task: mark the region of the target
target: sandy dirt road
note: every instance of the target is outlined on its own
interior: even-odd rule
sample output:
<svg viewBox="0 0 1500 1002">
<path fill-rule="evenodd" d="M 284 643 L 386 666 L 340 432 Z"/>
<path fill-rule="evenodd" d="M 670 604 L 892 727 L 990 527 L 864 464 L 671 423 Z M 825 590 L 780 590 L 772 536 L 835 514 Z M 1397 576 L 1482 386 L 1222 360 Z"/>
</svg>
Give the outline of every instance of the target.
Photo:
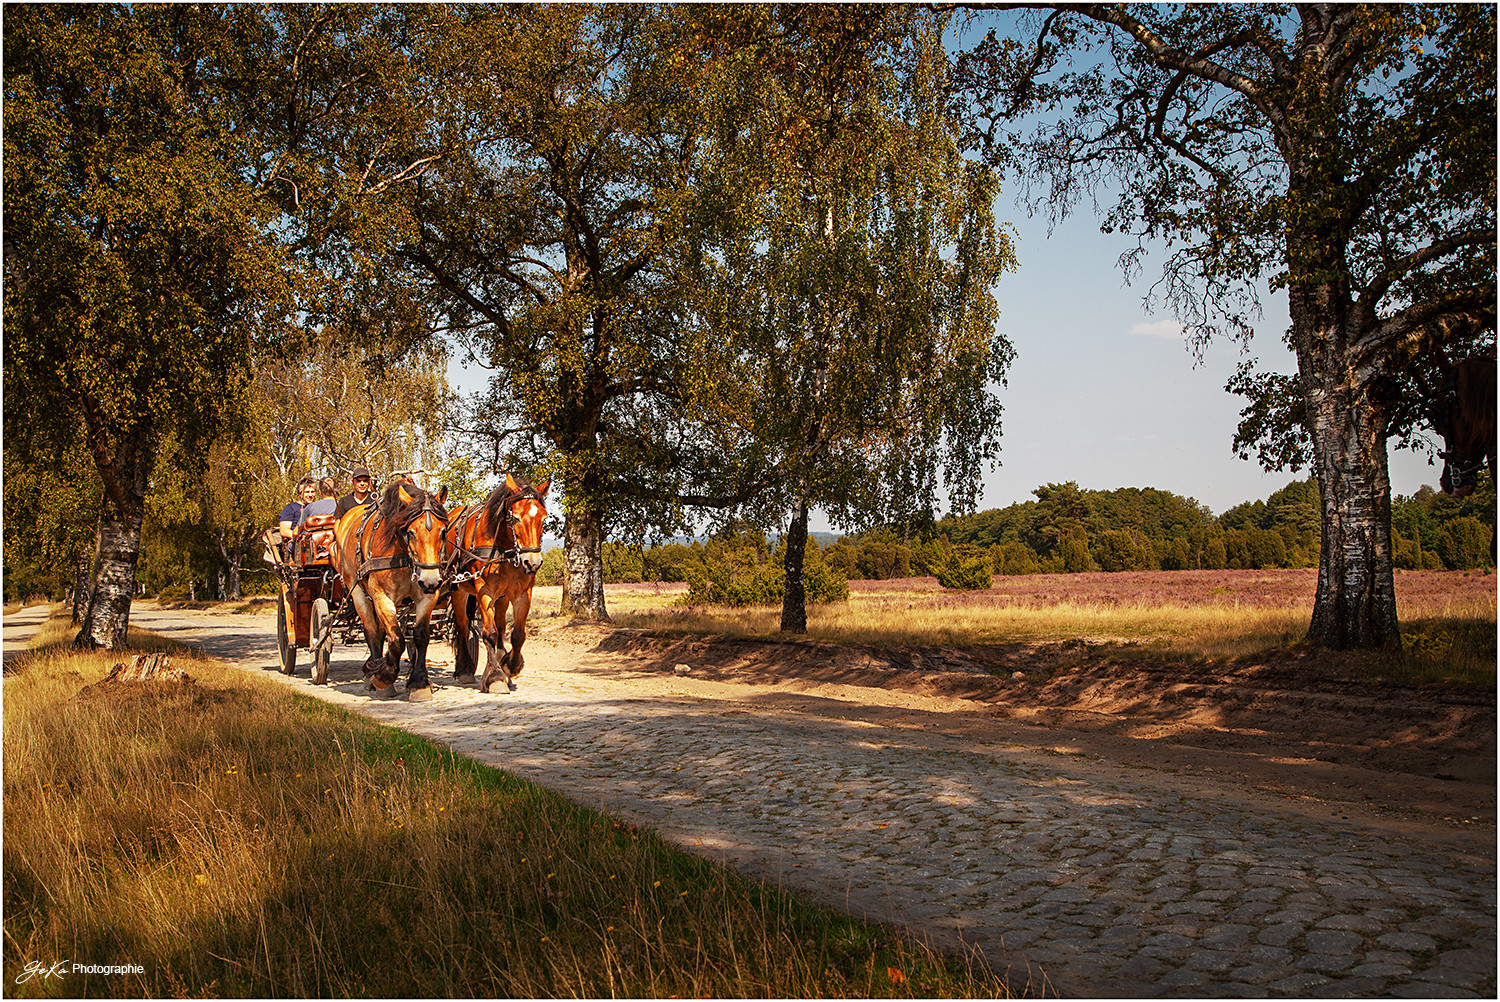
<svg viewBox="0 0 1500 1002">
<path fill-rule="evenodd" d="M 875 663 L 868 653 L 806 645 L 681 641 L 542 620 L 531 639 L 517 693 L 485 695 L 447 679 L 446 652 L 434 648 L 436 696 L 424 704 L 374 698 L 360 678 L 361 649 L 335 647 L 330 686 L 313 687 L 303 665 L 294 679 L 277 675 L 273 617 L 212 615 L 138 605 L 132 623 L 205 648 L 211 654 L 530 778 L 574 800 L 653 827 L 689 849 L 839 907 L 981 952 L 1014 981 L 1069 996 L 1322 996 L 1493 997 L 1496 986 L 1493 706 L 1355 706 L 1336 727 L 1314 724 L 1357 696 L 1295 690 L 1248 699 L 1249 680 L 1164 680 L 1079 677 L 1011 687 L 926 657 L 928 668 Z M 1389 732 L 1394 718 L 1410 732 L 1404 740 Z"/>
</svg>

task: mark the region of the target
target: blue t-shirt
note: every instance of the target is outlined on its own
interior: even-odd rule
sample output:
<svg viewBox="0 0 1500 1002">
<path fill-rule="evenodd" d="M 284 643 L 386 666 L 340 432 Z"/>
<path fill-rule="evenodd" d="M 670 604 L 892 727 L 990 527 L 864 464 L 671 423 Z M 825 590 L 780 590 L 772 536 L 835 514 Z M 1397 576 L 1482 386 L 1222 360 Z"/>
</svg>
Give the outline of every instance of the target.
<svg viewBox="0 0 1500 1002">
<path fill-rule="evenodd" d="M 299 522 L 300 517 L 303 506 L 300 502 L 291 502 L 281 512 L 279 518 L 279 522 L 289 522 L 295 525 Z"/>
</svg>

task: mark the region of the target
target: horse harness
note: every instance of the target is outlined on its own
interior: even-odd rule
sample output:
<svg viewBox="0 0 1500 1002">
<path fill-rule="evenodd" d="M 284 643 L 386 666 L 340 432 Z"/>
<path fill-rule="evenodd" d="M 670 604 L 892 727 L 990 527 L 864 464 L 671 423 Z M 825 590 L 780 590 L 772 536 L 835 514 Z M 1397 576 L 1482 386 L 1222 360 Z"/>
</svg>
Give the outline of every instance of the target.
<svg viewBox="0 0 1500 1002">
<path fill-rule="evenodd" d="M 507 562 L 518 569 L 525 570 L 523 555 L 527 553 L 542 553 L 542 546 L 524 547 L 517 545 L 514 528 L 519 522 L 511 506 L 520 501 L 530 498 L 544 504 L 546 500 L 532 487 L 528 485 L 518 491 L 510 491 L 500 502 L 505 515 L 505 529 L 513 545 L 502 549 L 498 541 L 483 546 L 465 547 L 460 542 L 472 528 L 477 536 L 477 521 L 487 506 L 486 501 L 467 506 L 461 511 L 458 519 L 449 523 L 459 525 L 454 540 L 455 552 L 448 558 L 444 576 L 446 584 L 461 584 L 479 578 L 491 564 Z M 460 562 L 468 562 L 469 568 L 462 571 L 458 569 Z M 443 541 L 447 544 L 446 533 Z"/>
<path fill-rule="evenodd" d="M 410 539 L 412 534 L 409 528 L 397 529 L 402 547 L 402 552 L 365 559 L 364 544 L 367 526 L 373 530 L 383 517 L 375 505 L 370 505 L 362 518 L 355 532 L 356 550 L 359 566 L 353 586 L 358 588 L 372 572 L 411 567 L 415 575 L 424 570 L 442 570 L 444 563 L 424 563 L 413 560 L 410 554 Z M 429 530 L 433 516 L 437 510 L 429 493 L 419 515 L 427 518 Z M 429 589 L 418 580 L 418 587 L 425 591 L 436 589 Z M 446 548 L 446 539 L 444 535 L 443 544 Z"/>
</svg>

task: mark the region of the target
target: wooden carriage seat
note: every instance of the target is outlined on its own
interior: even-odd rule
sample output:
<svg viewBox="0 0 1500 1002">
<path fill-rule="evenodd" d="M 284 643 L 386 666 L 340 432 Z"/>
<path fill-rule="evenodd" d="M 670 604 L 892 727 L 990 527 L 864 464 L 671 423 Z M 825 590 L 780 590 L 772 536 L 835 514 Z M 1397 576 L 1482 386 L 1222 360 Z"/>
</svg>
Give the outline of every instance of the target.
<svg viewBox="0 0 1500 1002">
<path fill-rule="evenodd" d="M 336 514 L 309 517 L 303 524 L 298 539 L 298 562 L 304 566 L 332 563 L 332 548 L 334 540 L 334 527 L 338 520 Z"/>
</svg>

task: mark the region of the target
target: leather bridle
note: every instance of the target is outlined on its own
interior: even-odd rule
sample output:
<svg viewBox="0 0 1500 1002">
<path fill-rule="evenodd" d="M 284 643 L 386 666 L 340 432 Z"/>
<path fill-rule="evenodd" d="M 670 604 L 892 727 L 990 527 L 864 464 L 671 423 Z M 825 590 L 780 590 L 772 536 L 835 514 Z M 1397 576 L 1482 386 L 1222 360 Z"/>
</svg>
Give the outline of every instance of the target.
<svg viewBox="0 0 1500 1002">
<path fill-rule="evenodd" d="M 402 567 L 409 567 L 415 584 L 425 593 L 432 593 L 442 586 L 441 574 L 448 562 L 445 556 L 447 544 L 446 532 L 440 533 L 439 561 L 435 563 L 425 563 L 415 560 L 411 555 L 414 532 L 411 527 L 420 518 L 425 518 L 427 531 L 432 531 L 434 518 L 446 528 L 449 520 L 447 514 L 430 493 L 425 493 L 423 507 L 393 534 L 402 552 L 365 559 L 363 550 L 367 527 L 377 526 L 382 517 L 375 505 L 364 515 L 356 531 L 356 550 L 360 565 L 354 583 L 357 588 L 374 571 L 396 569 Z M 420 573 L 427 570 L 440 571 L 440 582 L 436 585 L 429 586 L 421 580 Z"/>
<path fill-rule="evenodd" d="M 488 502 L 482 502 L 465 507 L 451 524 L 458 527 L 453 536 L 454 552 L 449 556 L 444 576 L 447 584 L 460 584 L 482 575 L 488 566 L 499 563 L 507 563 L 524 572 L 534 574 L 526 569 L 524 554 L 542 552 L 542 546 L 519 546 L 514 530 L 521 520 L 512 509 L 515 504 L 528 499 L 535 500 L 545 508 L 545 499 L 529 484 L 520 489 L 508 491 L 499 503 L 504 513 L 504 520 L 501 530 L 509 538 L 511 545 L 502 548 L 498 534 L 489 545 L 478 544 L 467 548 L 461 543 L 472 527 L 476 538 L 478 534 L 478 520 L 488 506 Z M 444 533 L 444 543 L 448 544 L 448 534 Z M 467 565 L 464 570 L 459 569 L 461 563 Z"/>
</svg>

